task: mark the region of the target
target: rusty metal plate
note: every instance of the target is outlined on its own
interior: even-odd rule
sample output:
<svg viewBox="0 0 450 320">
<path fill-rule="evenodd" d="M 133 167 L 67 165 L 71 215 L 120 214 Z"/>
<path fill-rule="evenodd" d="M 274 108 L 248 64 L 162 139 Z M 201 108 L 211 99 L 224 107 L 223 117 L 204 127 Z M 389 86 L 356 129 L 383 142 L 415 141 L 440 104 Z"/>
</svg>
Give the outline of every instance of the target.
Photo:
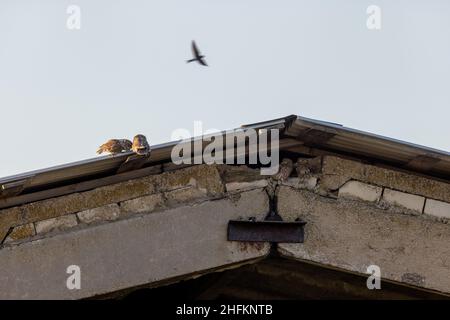
<svg viewBox="0 0 450 320">
<path fill-rule="evenodd" d="M 304 226 L 307 222 L 301 221 L 288 222 L 282 221 L 257 221 L 235 220 L 230 220 L 228 224 L 228 240 L 231 241 L 265 242 L 290 243 L 303 243 L 304 239 Z"/>
</svg>

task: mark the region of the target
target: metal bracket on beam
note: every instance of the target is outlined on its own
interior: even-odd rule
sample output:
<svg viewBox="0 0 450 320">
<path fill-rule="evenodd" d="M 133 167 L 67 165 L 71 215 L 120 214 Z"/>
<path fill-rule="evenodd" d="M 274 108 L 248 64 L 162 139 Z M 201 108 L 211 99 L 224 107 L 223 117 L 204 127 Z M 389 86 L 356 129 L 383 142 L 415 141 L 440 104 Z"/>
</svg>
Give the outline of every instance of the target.
<svg viewBox="0 0 450 320">
<path fill-rule="evenodd" d="M 304 243 L 304 226 L 307 222 L 301 221 L 288 222 L 282 221 L 256 221 L 234 220 L 230 220 L 228 226 L 228 240 L 231 241 L 265 242 L 282 243 Z"/>
<path fill-rule="evenodd" d="M 283 221 L 281 217 L 274 211 L 274 206 L 271 202 L 271 209 L 264 221 L 246 220 L 230 220 L 228 224 L 228 241 L 266 242 L 279 243 L 304 243 L 304 229 L 305 221 L 297 220 L 293 222 L 289 222 Z"/>
</svg>

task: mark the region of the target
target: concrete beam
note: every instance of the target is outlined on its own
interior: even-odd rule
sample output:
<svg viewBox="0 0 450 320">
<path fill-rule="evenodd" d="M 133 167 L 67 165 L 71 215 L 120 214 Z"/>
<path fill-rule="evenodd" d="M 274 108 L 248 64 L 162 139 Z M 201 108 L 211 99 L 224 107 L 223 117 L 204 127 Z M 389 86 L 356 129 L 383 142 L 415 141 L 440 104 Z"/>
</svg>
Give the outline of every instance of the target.
<svg viewBox="0 0 450 320">
<path fill-rule="evenodd" d="M 249 244 L 227 241 L 227 223 L 231 219 L 255 217 L 262 220 L 269 210 L 267 193 L 261 189 L 241 193 L 238 197 L 206 202 L 194 205 L 181 207 L 160 212 L 132 216 L 128 219 L 111 222 L 82 229 L 78 229 L 14 246 L 6 246 L 0 250 L 0 299 L 79 299 L 108 293 L 140 285 L 144 285 L 195 276 L 217 268 L 228 268 L 234 265 L 255 261 L 268 255 L 270 244 Z M 69 265 L 76 265 L 80 267 L 81 275 L 81 289 L 69 290 L 66 286 L 67 278 L 71 275 L 66 272 Z"/>
<path fill-rule="evenodd" d="M 450 225 L 421 216 L 403 214 L 381 209 L 370 203 L 345 199 L 331 199 L 306 191 L 282 186 L 278 191 L 278 210 L 284 220 L 291 221 L 299 217 L 307 222 L 305 229 L 305 242 L 301 244 L 279 244 L 278 249 L 282 256 L 321 264 L 325 266 L 366 275 L 368 265 L 378 265 L 381 270 L 381 278 L 406 284 L 450 294 L 450 235 Z"/>
</svg>

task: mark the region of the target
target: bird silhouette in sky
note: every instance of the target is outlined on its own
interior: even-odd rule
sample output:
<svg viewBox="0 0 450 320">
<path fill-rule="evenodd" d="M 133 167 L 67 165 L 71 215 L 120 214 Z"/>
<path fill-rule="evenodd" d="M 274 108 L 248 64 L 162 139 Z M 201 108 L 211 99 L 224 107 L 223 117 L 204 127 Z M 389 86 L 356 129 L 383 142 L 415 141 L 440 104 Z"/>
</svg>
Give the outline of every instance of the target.
<svg viewBox="0 0 450 320">
<path fill-rule="evenodd" d="M 204 66 L 208 66 L 205 60 L 204 59 L 204 55 L 201 54 L 194 40 L 192 40 L 192 51 L 194 58 L 186 61 L 188 63 L 196 61 L 200 64 Z"/>
</svg>

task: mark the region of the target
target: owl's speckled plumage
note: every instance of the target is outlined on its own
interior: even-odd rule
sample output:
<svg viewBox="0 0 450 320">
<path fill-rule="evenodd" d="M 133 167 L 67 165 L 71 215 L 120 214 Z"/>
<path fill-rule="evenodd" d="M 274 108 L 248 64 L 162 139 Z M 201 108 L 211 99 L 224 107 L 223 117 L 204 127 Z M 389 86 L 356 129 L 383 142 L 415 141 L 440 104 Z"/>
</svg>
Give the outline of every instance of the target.
<svg viewBox="0 0 450 320">
<path fill-rule="evenodd" d="M 299 158 L 296 163 L 295 166 L 296 171 L 298 176 L 301 177 L 310 174 L 311 172 L 310 164 L 310 160 L 305 158 Z"/>
<path fill-rule="evenodd" d="M 107 153 L 115 154 L 128 151 L 130 150 L 132 146 L 132 142 L 130 140 L 126 139 L 110 139 L 105 143 L 101 145 L 97 151 L 98 155 L 104 152 L 109 152 Z"/>
<path fill-rule="evenodd" d="M 136 154 L 141 155 L 146 155 L 148 156 L 150 154 L 151 150 L 150 146 L 145 136 L 141 134 L 137 134 L 133 139 L 132 149 Z"/>
<path fill-rule="evenodd" d="M 319 155 L 318 157 L 310 158 L 298 158 L 298 159 L 294 166 L 297 172 L 298 177 L 308 176 L 320 173 L 321 172 L 322 164 L 322 159 Z"/>
<path fill-rule="evenodd" d="M 279 168 L 279 172 L 275 175 L 275 179 L 282 181 L 284 181 L 288 179 L 288 178 L 291 174 L 294 168 L 292 159 L 284 158 L 280 164 Z"/>
</svg>

